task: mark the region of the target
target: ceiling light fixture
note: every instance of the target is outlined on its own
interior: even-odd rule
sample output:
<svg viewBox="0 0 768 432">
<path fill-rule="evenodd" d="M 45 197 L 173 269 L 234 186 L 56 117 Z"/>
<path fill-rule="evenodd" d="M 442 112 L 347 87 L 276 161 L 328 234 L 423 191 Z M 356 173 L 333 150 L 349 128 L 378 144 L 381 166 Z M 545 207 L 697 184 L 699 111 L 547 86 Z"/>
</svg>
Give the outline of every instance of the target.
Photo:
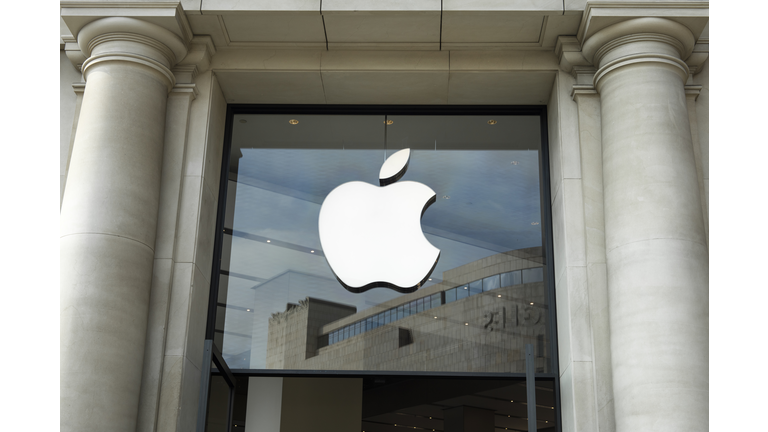
<svg viewBox="0 0 768 432">
<path fill-rule="evenodd" d="M 271 241 L 272 240 L 267 240 L 267 243 L 270 243 Z"/>
<path fill-rule="evenodd" d="M 487 122 L 489 125 L 493 125 L 497 124 L 497 121 L 492 119 Z"/>
<path fill-rule="evenodd" d="M 468 323 L 465 323 L 465 326 L 468 326 Z"/>
<path fill-rule="evenodd" d="M 386 120 L 385 123 L 387 125 L 392 125 L 394 123 L 393 120 Z"/>
<path fill-rule="evenodd" d="M 289 124 L 294 125 L 298 124 L 300 122 L 296 119 L 291 119 L 287 122 L 289 122 Z"/>
<path fill-rule="evenodd" d="M 310 253 L 315 253 L 315 251 L 313 250 L 311 250 Z"/>
<path fill-rule="evenodd" d="M 499 295 L 496 296 L 499 298 L 503 297 L 499 294 Z"/>
<path fill-rule="evenodd" d="M 534 305 L 533 301 L 532 303 L 531 301 L 530 305 Z"/>
</svg>

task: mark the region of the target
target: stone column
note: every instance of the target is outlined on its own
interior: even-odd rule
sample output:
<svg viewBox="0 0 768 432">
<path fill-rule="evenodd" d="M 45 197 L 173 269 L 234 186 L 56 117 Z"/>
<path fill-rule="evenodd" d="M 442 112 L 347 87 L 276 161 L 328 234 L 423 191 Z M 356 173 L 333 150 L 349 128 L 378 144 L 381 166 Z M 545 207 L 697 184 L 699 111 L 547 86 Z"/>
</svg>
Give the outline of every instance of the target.
<svg viewBox="0 0 768 432">
<path fill-rule="evenodd" d="M 695 42 L 692 33 L 681 24 L 663 18 L 636 18 L 606 27 L 584 41 L 583 56 L 598 68 L 593 81 L 601 99 L 602 147 L 604 185 L 605 236 L 610 323 L 611 355 L 617 431 L 704 431 L 708 429 L 708 251 L 701 208 L 684 85 L 689 71 L 683 60 L 689 56 Z"/>
<path fill-rule="evenodd" d="M 80 30 L 76 40 L 87 59 L 81 66 L 86 84 L 60 216 L 61 352 L 61 431 L 135 431 L 141 381 L 158 209 L 167 96 L 175 81 L 170 68 L 187 53 L 184 42 L 172 32 L 153 24 L 129 18 L 111 17 L 91 22 Z"/>
</svg>

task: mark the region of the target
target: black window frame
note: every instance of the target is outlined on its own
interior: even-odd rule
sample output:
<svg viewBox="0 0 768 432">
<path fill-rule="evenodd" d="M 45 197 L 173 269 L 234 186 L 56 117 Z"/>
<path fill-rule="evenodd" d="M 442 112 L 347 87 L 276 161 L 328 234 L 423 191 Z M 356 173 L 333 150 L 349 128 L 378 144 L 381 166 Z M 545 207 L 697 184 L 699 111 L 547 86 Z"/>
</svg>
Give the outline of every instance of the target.
<svg viewBox="0 0 768 432">
<path fill-rule="evenodd" d="M 544 252 L 548 302 L 548 319 L 551 337 L 547 344 L 551 354 L 551 373 L 535 373 L 536 380 L 554 381 L 556 420 L 556 432 L 562 431 L 556 303 L 554 261 L 547 113 L 546 105 L 310 105 L 238 104 L 228 104 L 226 114 L 224 144 L 219 187 L 214 248 L 205 337 L 204 366 L 214 364 L 219 369 L 204 368 L 201 378 L 197 431 L 203 432 L 205 427 L 209 385 L 211 375 L 224 374 L 233 394 L 236 377 L 249 376 L 314 377 L 367 377 L 372 376 L 470 378 L 525 378 L 525 373 L 433 372 L 316 370 L 254 369 L 229 369 L 214 341 L 221 256 L 223 240 L 229 167 L 234 116 L 240 114 L 401 115 L 457 116 L 480 115 L 526 115 L 539 117 L 541 144 L 539 166 L 542 220 L 542 240 Z M 230 410 L 233 402 L 230 398 Z"/>
</svg>

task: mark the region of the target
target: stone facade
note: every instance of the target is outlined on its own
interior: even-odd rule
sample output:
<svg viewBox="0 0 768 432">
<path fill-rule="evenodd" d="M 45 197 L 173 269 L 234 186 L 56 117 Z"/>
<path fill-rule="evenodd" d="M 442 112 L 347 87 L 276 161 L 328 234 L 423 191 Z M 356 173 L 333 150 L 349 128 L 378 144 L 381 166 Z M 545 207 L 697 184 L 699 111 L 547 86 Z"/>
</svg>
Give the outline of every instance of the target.
<svg viewBox="0 0 768 432">
<path fill-rule="evenodd" d="M 709 249 L 708 78 L 709 4 L 705 1 L 444 1 L 430 0 L 377 4 L 361 0 L 292 2 L 209 0 L 103 2 L 61 1 L 61 430 L 184 431 L 195 430 L 204 360 L 205 320 L 211 274 L 227 103 L 296 104 L 534 104 L 547 106 L 561 405 L 563 431 L 701 431 L 708 429 L 708 257 Z M 398 349 L 421 350 L 417 331 L 412 344 Z M 383 343 L 400 340 L 382 329 Z M 419 316 L 408 322 L 415 330 Z"/>
</svg>

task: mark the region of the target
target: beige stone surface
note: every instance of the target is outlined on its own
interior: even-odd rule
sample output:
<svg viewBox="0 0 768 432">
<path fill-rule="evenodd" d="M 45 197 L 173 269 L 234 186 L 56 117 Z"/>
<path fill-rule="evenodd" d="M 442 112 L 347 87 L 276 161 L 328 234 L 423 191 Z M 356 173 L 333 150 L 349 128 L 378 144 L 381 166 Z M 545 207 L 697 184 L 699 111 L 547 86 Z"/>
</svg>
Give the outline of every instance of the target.
<svg viewBox="0 0 768 432">
<path fill-rule="evenodd" d="M 598 71 L 596 82 L 601 98 L 601 104 L 607 269 L 610 306 L 611 355 L 617 431 L 630 431 L 654 428 L 660 430 L 703 430 L 707 429 L 708 392 L 708 256 L 683 78 L 687 76 L 686 64 L 662 56 L 670 51 L 647 52 L 648 44 L 641 37 L 621 43 L 621 52 L 643 61 L 611 63 L 616 66 L 605 73 Z M 604 58 L 616 57 L 609 52 Z M 665 419 L 661 429 L 659 419 Z"/>
<path fill-rule="evenodd" d="M 503 51 L 497 50 L 495 51 L 456 51 L 450 52 L 450 69 L 452 72 L 457 71 L 502 71 L 525 70 L 543 71 L 548 70 L 555 71 L 559 69 L 557 58 L 551 52 L 537 51 L 507 50 Z"/>
<path fill-rule="evenodd" d="M 61 430 L 70 431 L 82 430 L 90 425 L 110 423 L 114 430 L 135 430 L 141 381 L 153 253 L 146 245 L 128 238 L 110 235 L 72 234 L 60 238 L 61 259 L 60 342 Z"/>
<path fill-rule="evenodd" d="M 538 43 L 545 20 L 543 15 L 522 15 L 513 13 L 491 12 L 452 12 L 447 10 L 443 13 L 442 24 L 442 42 L 446 44 L 453 43 Z"/>
<path fill-rule="evenodd" d="M 305 14 L 289 13 L 276 13 L 240 14 L 227 14 L 221 15 L 221 20 L 230 42 L 236 43 L 241 42 L 280 42 L 303 43 L 312 42 L 317 43 L 324 48 L 326 40 L 325 31 L 322 18 L 318 13 Z M 281 2 L 272 2 L 277 4 Z"/>
<path fill-rule="evenodd" d="M 167 322 L 170 296 L 170 286 L 173 275 L 173 263 L 171 259 L 154 258 L 152 285 L 150 292 L 149 309 L 147 321 L 147 333 L 146 338 L 137 424 L 137 431 L 153 431 L 155 426 L 163 368 Z"/>
<path fill-rule="evenodd" d="M 311 104 L 326 104 L 326 97 L 324 93 L 324 84 L 319 71 L 310 72 L 274 71 L 256 74 L 244 72 L 224 72 L 216 73 L 222 85 L 222 90 L 228 103 L 259 103 L 266 104 L 273 103 L 296 104 L 304 103 Z"/>
<path fill-rule="evenodd" d="M 546 104 L 555 74 L 555 72 L 543 72 L 522 71 L 518 72 L 451 72 L 448 87 L 448 104 L 478 104 L 501 105 L 513 104 L 540 105 Z"/>
<path fill-rule="evenodd" d="M 444 0 L 442 8 L 446 11 L 504 11 L 527 12 L 535 12 L 539 13 L 543 12 L 558 13 L 562 13 L 563 7 L 562 1 L 554 0 Z"/>
<path fill-rule="evenodd" d="M 446 104 L 448 97 L 448 72 L 442 72 L 358 72 L 324 71 L 321 76 L 327 104 Z"/>
<path fill-rule="evenodd" d="M 155 258 L 172 258 L 173 254 L 180 193 L 182 172 L 186 146 L 188 121 L 189 117 L 189 107 L 193 99 L 194 93 L 184 93 L 170 92 L 168 99 L 166 113 L 165 138 L 163 152 L 160 197 L 160 207 L 158 213 L 157 235 L 155 245 Z"/>
<path fill-rule="evenodd" d="M 76 125 L 76 119 L 79 114 L 80 102 L 82 98 L 82 94 L 78 95 L 72 88 L 72 84 L 81 81 L 81 75 L 79 71 L 73 67 L 63 50 L 60 53 L 60 117 L 59 121 L 60 129 L 60 167 L 59 171 L 60 179 L 60 206 L 63 201 L 64 190 L 71 149 L 74 140 Z"/>
<path fill-rule="evenodd" d="M 440 10 L 424 12 L 361 12 L 357 13 L 329 12 L 324 12 L 323 17 L 328 45 L 335 43 L 422 43 L 427 42 L 438 43 L 440 39 Z"/>
<path fill-rule="evenodd" d="M 366 0 L 324 0 L 322 4 L 322 13 L 339 11 L 348 12 L 372 12 L 395 11 L 441 11 L 441 0 L 394 0 L 387 2 L 373 2 Z"/>
<path fill-rule="evenodd" d="M 203 0 L 201 10 L 203 14 L 222 12 L 246 12 L 269 11 L 286 11 L 309 12 L 319 12 L 321 0 L 283 0 L 279 1 L 269 0 Z"/>
</svg>

